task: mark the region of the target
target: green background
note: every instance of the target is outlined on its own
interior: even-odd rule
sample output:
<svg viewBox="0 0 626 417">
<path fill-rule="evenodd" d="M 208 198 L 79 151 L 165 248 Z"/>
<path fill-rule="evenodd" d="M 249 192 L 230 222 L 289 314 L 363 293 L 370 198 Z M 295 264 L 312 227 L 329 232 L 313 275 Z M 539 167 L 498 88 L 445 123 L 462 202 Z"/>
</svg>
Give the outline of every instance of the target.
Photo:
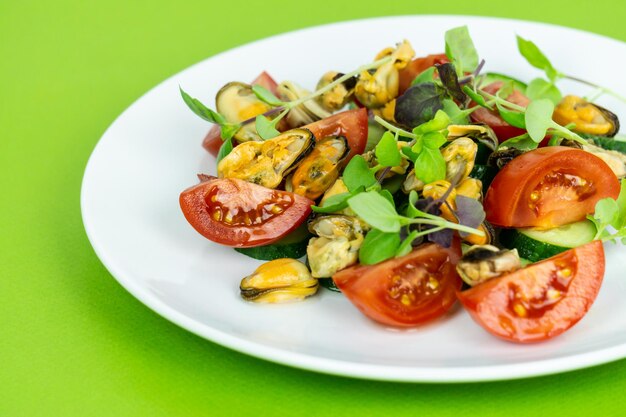
<svg viewBox="0 0 626 417">
<path fill-rule="evenodd" d="M 620 0 L 584 2 L 562 1 L 431 1 L 266 1 L 255 4 L 233 1 L 172 2 L 160 1 L 53 2 L 0 0 L 0 417 L 56 416 L 345 415 L 443 416 L 536 415 L 623 415 L 626 411 L 626 360 L 562 375 L 516 381 L 479 384 L 441 385 L 382 383 L 322 375 L 281 366 L 239 354 L 188 333 L 150 311 L 119 286 L 97 259 L 83 231 L 79 206 L 80 183 L 87 158 L 105 129 L 125 108 L 155 84 L 190 65 L 216 53 L 253 40 L 289 30 L 334 21 L 381 15 L 444 13 L 502 16 L 556 23 L 579 28 L 626 40 L 626 8 Z M 564 38 L 565 47 L 575 50 Z"/>
</svg>

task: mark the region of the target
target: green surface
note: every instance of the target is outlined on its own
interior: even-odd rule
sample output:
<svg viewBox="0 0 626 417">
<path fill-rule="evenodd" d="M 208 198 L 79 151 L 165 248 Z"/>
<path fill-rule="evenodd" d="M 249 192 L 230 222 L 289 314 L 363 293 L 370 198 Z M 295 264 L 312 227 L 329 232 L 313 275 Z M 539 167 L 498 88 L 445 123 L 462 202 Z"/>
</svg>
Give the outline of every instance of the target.
<svg viewBox="0 0 626 417">
<path fill-rule="evenodd" d="M 284 31 L 332 21 L 370 16 L 418 13 L 449 13 L 495 15 L 553 22 L 593 31 L 625 40 L 626 9 L 621 1 L 595 1 L 591 4 L 562 1 L 495 2 L 488 1 L 369 1 L 347 2 L 320 0 L 310 2 L 266 1 L 256 6 L 241 2 L 124 1 L 90 2 L 0 1 L 0 239 L 0 417 L 56 416 L 194 416 L 241 415 L 262 416 L 301 415 L 474 416 L 517 415 L 617 416 L 626 410 L 626 361 L 561 375 L 517 381 L 480 384 L 444 385 L 379 383 L 322 375 L 276 365 L 233 352 L 188 333 L 151 312 L 116 283 L 93 253 L 82 227 L 79 206 L 80 183 L 87 158 L 104 130 L 128 105 L 161 80 L 199 60 L 242 43 Z"/>
</svg>

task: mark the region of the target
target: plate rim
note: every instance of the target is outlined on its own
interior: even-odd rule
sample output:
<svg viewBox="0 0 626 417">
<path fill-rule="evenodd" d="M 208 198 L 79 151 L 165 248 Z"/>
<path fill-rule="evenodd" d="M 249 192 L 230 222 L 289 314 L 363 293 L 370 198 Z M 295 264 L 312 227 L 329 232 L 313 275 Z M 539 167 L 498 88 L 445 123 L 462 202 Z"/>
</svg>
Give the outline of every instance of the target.
<svg viewBox="0 0 626 417">
<path fill-rule="evenodd" d="M 152 295 L 136 283 L 129 274 L 116 267 L 97 238 L 86 210 L 85 191 L 88 183 L 90 168 L 101 143 L 116 123 L 147 96 L 172 79 L 177 77 L 227 53 L 252 46 L 258 43 L 307 31 L 312 31 L 361 22 L 417 18 L 458 18 L 470 21 L 488 20 L 518 22 L 578 32 L 582 34 L 621 44 L 626 42 L 602 34 L 556 24 L 520 19 L 473 15 L 445 14 L 414 14 L 410 15 L 394 15 L 345 20 L 301 28 L 276 34 L 248 42 L 207 57 L 172 74 L 139 96 L 114 119 L 103 133 L 92 150 L 85 166 L 80 191 L 80 205 L 81 217 L 87 237 L 99 260 L 116 281 L 136 299 L 163 318 L 202 338 L 237 352 L 275 363 L 305 370 L 338 376 L 371 380 L 413 383 L 463 383 L 521 379 L 574 371 L 619 360 L 626 357 L 626 343 L 582 353 L 571 354 L 563 357 L 513 364 L 502 364 L 446 368 L 418 366 L 377 365 L 318 357 L 261 344 L 219 330 L 197 321 L 176 310 Z"/>
</svg>

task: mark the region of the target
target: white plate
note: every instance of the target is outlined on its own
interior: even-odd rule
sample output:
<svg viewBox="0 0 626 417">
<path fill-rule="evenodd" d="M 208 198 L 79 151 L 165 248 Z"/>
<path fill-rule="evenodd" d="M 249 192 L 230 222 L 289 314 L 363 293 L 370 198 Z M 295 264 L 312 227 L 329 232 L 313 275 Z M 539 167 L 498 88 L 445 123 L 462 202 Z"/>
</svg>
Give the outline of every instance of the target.
<svg viewBox="0 0 626 417">
<path fill-rule="evenodd" d="M 324 291 L 305 302 L 285 305 L 262 306 L 244 302 L 238 296 L 239 280 L 260 263 L 204 239 L 187 224 L 179 209 L 178 196 L 183 189 L 196 183 L 197 172 L 215 173 L 214 160 L 199 146 L 209 126 L 190 112 L 179 96 L 178 85 L 211 105 L 217 89 L 230 80 L 252 80 L 263 68 L 279 80 L 291 79 L 312 88 L 321 74 L 330 69 L 348 71 L 370 60 L 382 48 L 405 38 L 411 41 L 418 56 L 442 51 L 444 30 L 467 23 L 480 54 L 487 61 L 486 70 L 501 72 L 527 80 L 539 75 L 516 51 L 515 33 L 537 41 L 557 68 L 626 93 L 626 79 L 618 69 L 626 65 L 626 44 L 597 35 L 550 25 L 511 20 L 453 16 L 417 16 L 384 18 L 347 22 L 297 31 L 255 42 L 212 57 L 166 80 L 138 100 L 117 119 L 100 140 L 87 165 L 82 187 L 81 204 L 85 228 L 95 251 L 113 276 L 132 294 L 156 312 L 184 328 L 217 343 L 248 354 L 284 364 L 327 373 L 375 379 L 405 381 L 474 381 L 517 378 L 567 371 L 626 357 L 626 310 L 625 249 L 613 246 L 607 247 L 607 272 L 601 293 L 588 315 L 573 329 L 551 342 L 527 346 L 510 344 L 491 337 L 458 308 L 445 319 L 413 331 L 391 331 L 370 322 L 341 295 Z M 626 108 L 615 100 L 607 99 L 602 102 L 624 117 Z M 586 88 L 563 81 L 561 90 L 585 93 Z"/>
</svg>

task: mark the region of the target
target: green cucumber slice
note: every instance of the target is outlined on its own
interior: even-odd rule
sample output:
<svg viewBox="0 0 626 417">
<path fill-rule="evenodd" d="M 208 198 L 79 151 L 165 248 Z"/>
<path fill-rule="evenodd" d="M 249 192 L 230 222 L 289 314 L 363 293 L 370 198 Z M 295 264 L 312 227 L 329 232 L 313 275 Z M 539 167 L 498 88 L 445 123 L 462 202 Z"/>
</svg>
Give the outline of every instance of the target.
<svg viewBox="0 0 626 417">
<path fill-rule="evenodd" d="M 475 165 L 469 175 L 472 178 L 479 179 L 482 183 L 483 193 L 486 193 L 489 186 L 498 172 L 497 168 L 491 166 L 485 165 Z"/>
<path fill-rule="evenodd" d="M 283 258 L 290 258 L 297 259 L 306 255 L 306 249 L 311 236 L 305 224 L 282 239 L 270 245 L 246 248 L 233 248 L 238 252 L 258 260 L 266 260 L 268 261 Z"/>
<path fill-rule="evenodd" d="M 595 145 L 607 150 L 617 151 L 621 153 L 626 154 L 626 140 L 621 140 L 614 138 L 599 136 L 594 136 L 584 135 L 585 138 L 593 140 L 593 142 Z"/>
<path fill-rule="evenodd" d="M 321 286 L 322 286 L 333 292 L 337 292 L 341 293 L 341 291 L 335 284 L 332 278 L 319 278 L 318 280 Z"/>
<path fill-rule="evenodd" d="M 545 259 L 570 249 L 583 245 L 592 241 L 596 233 L 596 227 L 591 221 L 586 220 L 547 230 L 525 229 L 505 229 L 500 232 L 499 240 L 502 245 L 510 249 L 517 248 L 520 257 L 525 258 L 533 262 Z"/>
</svg>

